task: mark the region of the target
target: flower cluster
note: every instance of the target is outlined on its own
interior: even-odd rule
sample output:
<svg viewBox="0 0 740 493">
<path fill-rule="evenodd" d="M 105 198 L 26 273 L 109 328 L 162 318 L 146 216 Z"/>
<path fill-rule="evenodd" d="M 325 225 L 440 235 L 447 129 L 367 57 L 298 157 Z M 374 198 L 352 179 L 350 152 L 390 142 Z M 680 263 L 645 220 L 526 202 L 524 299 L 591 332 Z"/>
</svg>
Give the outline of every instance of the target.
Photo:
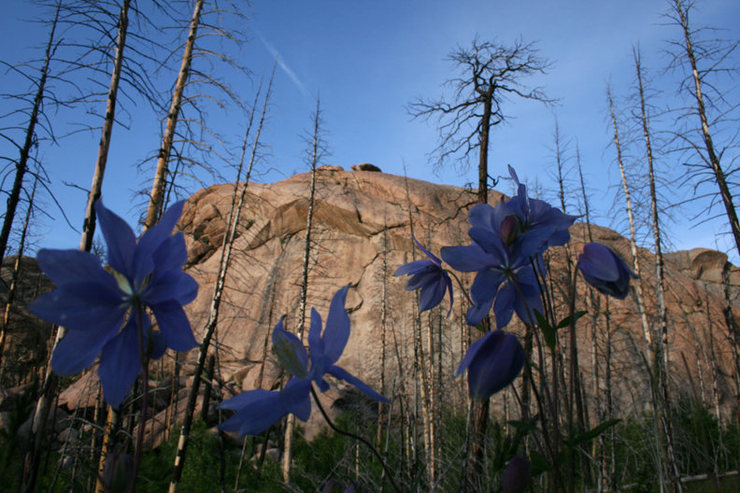
<svg viewBox="0 0 740 493">
<path fill-rule="evenodd" d="M 183 234 L 170 235 L 182 212 L 184 202 L 179 202 L 170 207 L 155 226 L 145 232 L 137 242 L 133 231 L 124 220 L 109 210 L 98 199 L 95 208 L 108 251 L 108 267 L 104 268 L 93 254 L 78 250 L 40 250 L 36 258 L 42 270 L 58 286 L 55 290 L 36 299 L 29 307 L 31 313 L 66 328 L 66 335 L 57 345 L 51 360 L 52 370 L 61 375 L 74 374 L 90 366 L 100 354 L 99 374 L 106 402 L 115 407 L 121 403 L 142 369 L 142 355 L 146 358 L 160 358 L 168 347 L 177 351 L 186 351 L 197 345 L 183 307 L 197 296 L 198 286 L 194 279 L 182 271 L 187 255 Z M 152 325 L 147 310 L 153 312 L 157 322 L 156 330 Z"/>
<path fill-rule="evenodd" d="M 494 207 L 487 204 L 479 204 L 469 210 L 469 220 L 472 226 L 468 233 L 473 241 L 470 245 L 446 247 L 442 249 L 442 258 L 453 268 L 462 272 L 477 272 L 470 293 L 474 305 L 467 312 L 467 324 L 478 325 L 493 307 L 497 328 L 505 327 L 510 321 L 514 311 L 526 324 L 535 322 L 534 310 L 542 311 L 538 274 L 544 274 L 542 255 L 549 246 L 563 245 L 570 240 L 568 228 L 577 217 L 565 214 L 541 200 L 529 198 L 526 191 L 526 186 L 520 183 L 514 170 L 509 166 L 510 173 L 517 186 L 518 194 L 509 200 L 501 202 Z"/>
<path fill-rule="evenodd" d="M 471 227 L 468 233 L 472 241 L 470 245 L 442 247 L 441 258 L 456 271 L 476 273 L 470 292 L 471 305 L 466 314 L 466 323 L 477 327 L 493 309 L 497 329 L 502 329 L 510 322 L 514 312 L 525 324 L 536 325 L 538 313 L 543 314 L 542 287 L 546 274 L 543 256 L 548 247 L 565 245 L 570 239 L 569 228 L 578 217 L 566 214 L 544 201 L 528 197 L 526 186 L 520 182 L 513 168 L 509 167 L 509 173 L 517 188 L 515 196 L 494 206 L 479 204 L 470 209 L 468 216 Z M 526 357 L 517 336 L 496 330 L 486 334 L 470 346 L 458 368 L 458 375 L 468 370 L 469 393 L 472 397 L 485 399 L 509 385 L 522 370 Z M 579 257 L 578 266 L 585 280 L 601 292 L 622 299 L 626 296 L 629 288 L 629 278 L 634 276 L 623 260 L 607 247 L 597 243 L 591 243 L 584 248 L 584 253 Z M 420 289 L 420 310 L 427 310 L 441 303 L 446 288 L 452 297 L 450 276 L 443 266 L 442 261 L 417 242 L 419 247 L 430 259 L 412 262 L 397 269 L 395 275 L 411 274 L 406 289 Z"/>
<path fill-rule="evenodd" d="M 323 377 L 328 374 L 353 385 L 371 398 L 380 401 L 387 402 L 386 398 L 372 389 L 358 378 L 335 364 L 343 352 L 348 340 L 350 331 L 350 320 L 344 306 L 349 286 L 344 286 L 334 295 L 331 302 L 325 328 L 322 334 L 322 321 L 318 312 L 312 308 L 308 339 L 309 351 L 308 353 L 299 338 L 284 329 L 282 319 L 274 328 L 272 338 L 275 353 L 280 363 L 292 376 L 280 392 L 261 389 L 245 392 L 223 402 L 219 407 L 237 412 L 220 426 L 223 431 L 238 432 L 239 436 L 260 434 L 290 412 L 303 421 L 309 418 L 311 411 L 310 393 L 313 382 L 324 392 L 329 389 L 329 385 Z"/>
</svg>

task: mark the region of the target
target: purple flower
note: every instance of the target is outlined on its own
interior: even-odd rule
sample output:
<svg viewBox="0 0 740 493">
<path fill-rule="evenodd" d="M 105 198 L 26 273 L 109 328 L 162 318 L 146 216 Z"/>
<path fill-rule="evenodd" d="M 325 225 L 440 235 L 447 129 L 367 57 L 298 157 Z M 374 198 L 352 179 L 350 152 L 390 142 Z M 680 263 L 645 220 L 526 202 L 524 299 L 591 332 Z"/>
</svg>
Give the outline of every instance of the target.
<svg viewBox="0 0 740 493">
<path fill-rule="evenodd" d="M 525 360 L 525 354 L 520 342 L 515 335 L 498 330 L 487 333 L 469 347 L 457 371 L 458 376 L 467 369 L 468 373 L 468 384 L 470 396 L 474 398 L 485 399 L 498 392 L 513 382 L 522 370 Z"/>
<path fill-rule="evenodd" d="M 577 265 L 586 281 L 602 293 L 619 299 L 623 299 L 628 295 L 630 278 L 637 278 L 622 258 L 609 248 L 599 243 L 593 242 L 584 246 L 583 253 L 579 256 Z"/>
<path fill-rule="evenodd" d="M 568 229 L 578 217 L 566 214 L 544 201 L 527 197 L 526 185 L 521 184 L 514 169 L 509 165 L 509 172 L 517 187 L 517 195 L 507 202 L 507 209 L 509 214 L 514 214 L 520 221 L 521 236 L 526 237 L 530 247 L 534 247 L 539 243 L 539 253 L 543 253 L 547 247 L 564 245 L 569 241 L 570 237 Z"/>
<path fill-rule="evenodd" d="M 119 405 L 142 369 L 139 344 L 140 338 L 146 345 L 144 353 L 153 358 L 161 357 L 166 348 L 185 352 L 197 344 L 182 306 L 195 299 L 199 287 L 193 278 L 182 271 L 187 255 L 183 234 L 170 235 L 182 212 L 183 202 L 178 202 L 168 209 L 157 224 L 142 235 L 138 243 L 132 230 L 123 219 L 104 207 L 101 199 L 94 205 L 107 246 L 109 268 L 103 268 L 97 258 L 88 252 L 76 250 L 40 250 L 36 258 L 42 270 L 56 284 L 57 289 L 36 299 L 28 308 L 31 312 L 44 319 L 64 327 L 67 331 L 65 336 L 56 346 L 51 362 L 54 372 L 63 375 L 74 374 L 90 366 L 100 354 L 99 374 L 106 402 L 115 407 Z M 159 330 L 152 330 L 147 308 L 153 311 Z"/>
<path fill-rule="evenodd" d="M 406 285 L 406 290 L 411 290 L 420 289 L 419 306 L 421 312 L 428 310 L 440 304 L 444 297 L 445 291 L 448 291 L 450 296 L 450 307 L 448 311 L 448 317 L 453 305 L 453 298 L 452 283 L 449 274 L 442 267 L 442 261 L 424 247 L 413 236 L 413 239 L 416 244 L 428 258 L 411 262 L 400 267 L 394 272 L 394 276 L 407 275 L 413 276 L 408 281 Z"/>
<path fill-rule="evenodd" d="M 473 303 L 466 316 L 466 320 L 469 325 L 478 325 L 493 307 L 498 329 L 505 326 L 510 322 L 514 311 L 526 324 L 535 322 L 534 310 L 543 311 L 538 282 L 532 265 L 540 259 L 526 256 L 506 245 L 500 235 L 483 228 L 474 227 L 469 231 L 474 240 L 471 245 L 447 247 L 442 248 L 442 256 L 449 265 L 461 272 L 477 272 L 470 292 Z M 509 225 L 505 222 L 500 224 Z"/>
<path fill-rule="evenodd" d="M 510 460 L 503 474 L 502 482 L 503 489 L 503 493 L 520 493 L 525 491 L 530 478 L 530 461 L 524 457 L 516 456 Z"/>
<path fill-rule="evenodd" d="M 310 356 L 297 336 L 284 330 L 282 319 L 275 327 L 272 336 L 275 353 L 282 366 L 293 376 L 281 391 L 272 391 L 258 389 L 243 393 L 223 402 L 219 408 L 237 411 L 232 417 L 220 425 L 221 430 L 238 432 L 240 436 L 259 434 L 287 414 L 292 413 L 304 422 L 309 418 L 311 410 L 310 394 L 312 382 L 316 383 L 323 393 L 330 388 L 324 377 L 327 373 L 354 386 L 373 399 L 385 402 L 389 401 L 359 379 L 335 364 L 340 357 L 348 341 L 350 329 L 350 320 L 344 306 L 349 286 L 345 286 L 336 293 L 331 302 L 325 328 L 322 335 L 322 319 L 314 308 L 311 312 L 311 323 L 308 337 Z"/>
<path fill-rule="evenodd" d="M 512 167 L 508 168 L 518 188 L 516 196 L 493 207 L 487 204 L 479 204 L 470 209 L 468 216 L 471 224 L 469 235 L 473 241 L 472 245 L 447 247 L 442 249 L 442 258 L 455 269 L 464 272 L 478 272 L 470 290 L 473 306 L 467 311 L 466 322 L 471 325 L 478 325 L 493 307 L 498 329 L 509 323 L 514 312 L 526 323 L 535 323 L 534 310 L 543 312 L 538 276 L 544 277 L 545 272 L 542 254 L 550 246 L 566 244 L 570 237 L 567 229 L 577 217 L 565 214 L 541 200 L 532 199 L 527 196 L 526 186 L 520 183 Z"/>
</svg>

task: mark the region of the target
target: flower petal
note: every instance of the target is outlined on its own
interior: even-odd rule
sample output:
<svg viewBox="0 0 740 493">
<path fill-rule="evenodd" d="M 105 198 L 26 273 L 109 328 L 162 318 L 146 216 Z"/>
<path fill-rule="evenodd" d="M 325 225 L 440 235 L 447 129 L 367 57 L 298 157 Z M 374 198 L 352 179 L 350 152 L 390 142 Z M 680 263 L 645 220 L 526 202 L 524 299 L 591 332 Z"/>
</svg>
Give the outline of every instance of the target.
<svg viewBox="0 0 740 493">
<path fill-rule="evenodd" d="M 443 277 L 434 282 L 425 286 L 421 289 L 419 301 L 419 308 L 421 312 L 428 310 L 435 307 L 440 304 L 444 296 L 447 286 Z"/>
<path fill-rule="evenodd" d="M 308 420 L 310 416 L 311 410 L 310 392 L 311 386 L 311 379 L 291 378 L 280 393 L 283 407 L 286 411 L 292 413 L 304 422 Z"/>
<path fill-rule="evenodd" d="M 136 238 L 133 231 L 127 223 L 120 217 L 105 207 L 101 198 L 96 201 L 94 208 L 99 220 L 100 227 L 105 239 L 108 253 L 108 262 L 112 268 L 128 277 L 132 276 L 133 268 L 134 256 L 137 250 L 136 245 Z"/>
<path fill-rule="evenodd" d="M 350 332 L 350 319 L 344 306 L 349 286 L 349 284 L 336 292 L 332 299 L 322 339 L 324 346 L 324 354 L 330 364 L 335 363 L 339 358 L 344 350 L 348 340 Z"/>
<path fill-rule="evenodd" d="M 388 402 L 390 400 L 375 391 L 358 378 L 354 376 L 344 369 L 338 366 L 334 365 L 329 368 L 328 373 L 354 386 L 372 399 L 383 402 Z"/>
<path fill-rule="evenodd" d="M 91 253 L 78 250 L 41 249 L 37 254 L 36 260 L 39 266 L 48 277 L 58 286 L 68 283 L 97 283 L 110 286 L 112 290 L 116 288 L 116 283 L 112 276 L 104 270 L 98 258 Z"/>
<path fill-rule="evenodd" d="M 479 324 L 488 313 L 489 313 L 493 303 L 493 299 L 472 305 L 468 310 L 466 314 L 466 322 L 468 325 L 475 326 Z"/>
<path fill-rule="evenodd" d="M 471 287 L 470 292 L 474 303 L 479 304 L 485 303 L 491 300 L 495 297 L 501 283 L 506 279 L 502 272 L 495 270 L 486 270 L 478 272 Z"/>
<path fill-rule="evenodd" d="M 236 410 L 236 414 L 218 426 L 221 430 L 229 432 L 238 431 L 240 437 L 246 435 L 256 435 L 263 432 L 288 413 L 283 407 L 279 392 L 258 389 L 243 393 L 221 403 L 218 408 Z"/>
<path fill-rule="evenodd" d="M 499 265 L 498 259 L 486 252 L 476 243 L 470 244 L 472 245 L 443 247 L 441 251 L 442 258 L 451 266 L 455 269 L 461 272 L 471 272 L 484 270 Z"/>
<path fill-rule="evenodd" d="M 517 294 L 514 286 L 510 280 L 502 286 L 498 291 L 493 307 L 496 320 L 497 328 L 505 327 L 511 320 L 514 310 L 514 304 L 517 298 Z"/>
<path fill-rule="evenodd" d="M 302 342 L 293 334 L 285 330 L 283 324 L 284 318 L 281 318 L 275 327 L 272 334 L 272 340 L 274 349 L 281 366 L 294 376 L 303 379 L 308 378 L 308 356 Z"/>
<path fill-rule="evenodd" d="M 483 337 L 484 342 L 479 346 L 468 368 L 468 379 L 470 396 L 478 398 L 487 398 L 511 384 L 521 371 L 524 365 L 525 357 L 521 344 L 515 335 L 496 330 L 487 334 Z"/>
<path fill-rule="evenodd" d="M 433 254 L 422 245 L 416 238 L 412 232 L 412 238 L 420 250 L 430 259 L 438 266 L 441 266 L 441 259 Z"/>
<path fill-rule="evenodd" d="M 156 268 L 150 282 L 142 295 L 144 302 L 149 305 L 171 300 L 175 301 L 182 305 L 187 304 L 197 297 L 198 287 L 197 282 L 188 274 L 180 270 L 160 271 Z"/>
<path fill-rule="evenodd" d="M 425 271 L 437 266 L 430 260 L 426 259 L 422 259 L 410 262 L 401 266 L 395 271 L 393 275 L 397 276 L 415 274 Z"/>
<path fill-rule="evenodd" d="M 51 362 L 52 368 L 58 375 L 71 375 L 79 372 L 88 367 L 93 363 L 103 347 L 115 333 L 99 331 L 88 331 L 68 330 L 65 335 L 58 343 L 53 353 Z"/>
<path fill-rule="evenodd" d="M 142 369 L 139 347 L 139 341 L 135 316 L 131 318 L 121 332 L 111 339 L 102 349 L 98 374 L 103 387 L 105 401 L 115 409 L 120 405 Z"/>
<path fill-rule="evenodd" d="M 316 309 L 312 307 L 311 312 L 309 333 L 308 337 L 312 370 L 319 364 L 319 360 L 323 358 L 324 352 L 324 342 L 321 337 L 322 327 L 322 320 L 320 315 Z"/>
<path fill-rule="evenodd" d="M 195 339 L 188 319 L 179 303 L 172 301 L 168 301 L 162 303 L 150 305 L 153 311 L 159 326 L 159 329 L 167 340 L 167 346 L 176 351 L 186 351 L 198 345 Z"/>
<path fill-rule="evenodd" d="M 41 296 L 28 305 L 28 310 L 41 318 L 64 327 L 85 332 L 96 331 L 117 331 L 121 325 L 128 306 L 120 297 L 116 297 L 117 293 L 113 293 L 96 283 L 68 283 L 47 294 Z"/>
</svg>

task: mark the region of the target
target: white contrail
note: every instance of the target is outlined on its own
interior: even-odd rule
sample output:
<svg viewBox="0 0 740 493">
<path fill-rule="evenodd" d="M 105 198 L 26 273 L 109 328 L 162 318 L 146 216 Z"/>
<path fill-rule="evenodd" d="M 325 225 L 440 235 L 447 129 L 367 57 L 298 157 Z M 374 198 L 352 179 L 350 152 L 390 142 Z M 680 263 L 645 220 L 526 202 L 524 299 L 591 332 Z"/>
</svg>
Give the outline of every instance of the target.
<svg viewBox="0 0 740 493">
<path fill-rule="evenodd" d="M 309 96 L 308 92 L 303 84 L 295 73 L 286 63 L 278 50 L 262 36 L 260 32 L 255 30 L 255 32 L 265 47 L 278 65 L 295 85 L 299 90 L 303 96 Z"/>
</svg>

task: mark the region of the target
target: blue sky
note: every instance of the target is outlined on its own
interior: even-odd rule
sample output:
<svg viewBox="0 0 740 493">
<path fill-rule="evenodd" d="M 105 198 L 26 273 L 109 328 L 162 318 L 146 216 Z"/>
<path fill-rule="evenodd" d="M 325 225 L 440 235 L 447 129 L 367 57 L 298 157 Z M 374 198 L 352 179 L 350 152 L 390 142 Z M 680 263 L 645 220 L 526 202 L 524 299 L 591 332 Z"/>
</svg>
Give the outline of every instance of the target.
<svg viewBox="0 0 740 493">
<path fill-rule="evenodd" d="M 323 162 L 349 168 L 350 163 L 371 162 L 390 173 L 407 175 L 439 183 L 460 185 L 476 181 L 476 169 L 463 171 L 452 166 L 433 172 L 426 156 L 438 143 L 434 121 L 412 120 L 405 107 L 417 97 L 436 98 L 443 95 L 442 83 L 451 75 L 452 66 L 445 58 L 454 47 L 469 47 L 474 36 L 508 45 L 518 39 L 537 43 L 541 55 L 553 62 L 549 74 L 524 80 L 525 84 L 541 86 L 559 103 L 550 109 L 534 102 L 510 100 L 503 109 L 511 119 L 493 130 L 489 165 L 492 176 L 504 174 L 507 164 L 513 164 L 522 178 L 543 188 L 546 197 L 554 187 L 553 129 L 556 116 L 564 139 L 571 142 L 565 154 L 572 157 L 577 139 L 597 224 L 624 229 L 612 219 L 622 211 L 610 209 L 619 181 L 612 150 L 605 98 L 606 82 L 610 81 L 617 99 L 630 93 L 633 79 L 632 46 L 640 42 L 644 67 L 654 75 L 655 88 L 665 92 L 662 101 L 670 102 L 675 90 L 675 77 L 664 73 L 666 40 L 675 39 L 679 32 L 661 17 L 668 4 L 662 0 L 588 1 L 584 0 L 562 1 L 342 1 L 252 0 L 247 20 L 231 26 L 248 35 L 250 42 L 234 56 L 253 73 L 250 79 L 222 74 L 246 101 L 251 101 L 261 78 L 268 75 L 276 57 L 279 61 L 270 119 L 262 141 L 270 147 L 268 156 L 261 164 L 261 181 L 272 182 L 306 170 L 302 155 L 305 145 L 301 137 L 310 127 L 310 116 L 319 92 L 331 156 Z M 133 222 L 139 210 L 132 192 L 151 180 L 151 176 L 134 172 L 133 165 L 159 146 L 159 120 L 141 106 L 128 106 L 130 129 L 115 128 L 103 196 L 107 205 Z M 40 149 L 57 196 L 74 226 L 79 227 L 84 210 L 84 193 L 61 182 L 89 187 L 99 134 L 83 133 Z M 0 27 L 0 59 L 13 64 L 37 56 L 46 36 L 44 28 L 21 21 L 36 15 L 25 0 L 6 0 Z M 691 228 L 691 209 L 677 211 L 675 223 L 669 225 L 675 248 L 710 247 L 733 252 L 729 237 L 716 239 L 716 234 L 726 229 L 722 220 Z M 740 6 L 736 0 L 709 0 L 701 3 L 691 23 L 724 28 L 723 37 L 737 40 L 740 33 Z M 80 236 L 69 228 L 47 199 L 49 218 L 40 218 L 38 246 L 62 248 L 77 246 Z M 244 127 L 245 115 L 234 108 L 209 113 L 209 122 L 236 144 Z M 0 72 L 2 93 L 21 87 L 11 75 Z M 676 156 L 661 156 L 661 166 L 672 171 L 679 169 Z M 74 113 L 60 112 L 60 128 L 75 122 Z M 683 189 L 668 200 L 686 199 L 689 189 Z M 737 100 L 734 84 L 728 82 L 727 92 Z M 510 193 L 511 185 L 502 181 L 502 191 Z M 190 13 L 186 5 L 179 16 L 186 19 Z M 11 152 L 0 143 L 1 154 Z M 230 170 L 222 169 L 226 178 L 233 175 Z M 736 65 L 740 66 L 740 53 L 735 54 Z"/>
</svg>

